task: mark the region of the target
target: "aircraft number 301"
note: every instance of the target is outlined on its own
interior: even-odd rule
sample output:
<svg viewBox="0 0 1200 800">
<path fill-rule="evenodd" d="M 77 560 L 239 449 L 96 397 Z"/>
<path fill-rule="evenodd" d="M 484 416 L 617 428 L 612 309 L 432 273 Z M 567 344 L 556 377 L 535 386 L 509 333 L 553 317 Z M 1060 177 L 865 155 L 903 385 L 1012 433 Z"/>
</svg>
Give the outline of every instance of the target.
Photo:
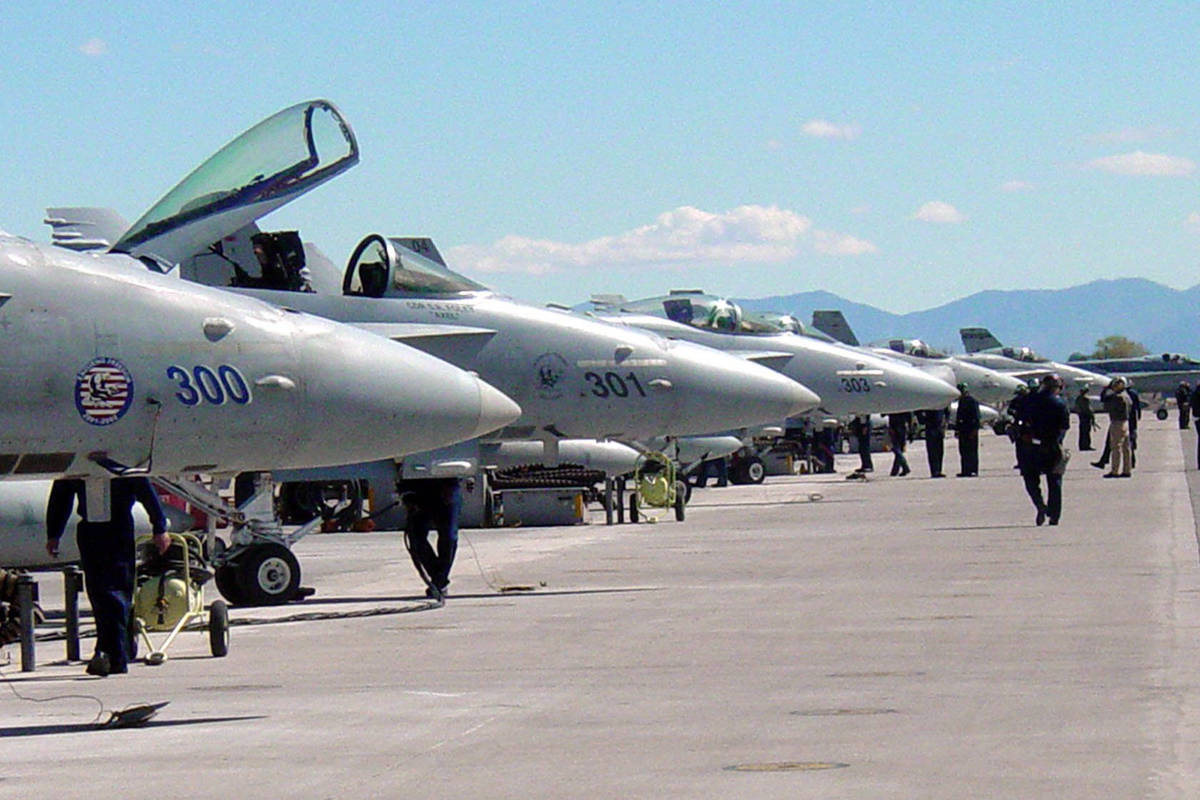
<svg viewBox="0 0 1200 800">
<path fill-rule="evenodd" d="M 189 371 L 179 365 L 171 365 L 166 372 L 168 379 L 175 381 L 178 389 L 174 396 L 185 406 L 195 406 L 203 402 L 215 405 L 223 405 L 228 401 L 241 406 L 250 403 L 252 398 L 250 388 L 242 375 L 236 368 L 229 365 L 220 365 L 215 370 L 203 365 L 197 365 Z"/>
<path fill-rule="evenodd" d="M 602 398 L 613 396 L 620 398 L 626 398 L 636 391 L 636 396 L 645 397 L 646 393 L 634 373 L 630 372 L 623 376 L 613 371 L 607 371 L 602 374 L 589 371 L 584 376 L 590 386 L 592 395 Z"/>
<path fill-rule="evenodd" d="M 855 393 L 868 393 L 872 390 L 870 382 L 867 378 L 853 377 L 842 377 L 840 381 L 842 390 L 846 392 Z"/>
</svg>

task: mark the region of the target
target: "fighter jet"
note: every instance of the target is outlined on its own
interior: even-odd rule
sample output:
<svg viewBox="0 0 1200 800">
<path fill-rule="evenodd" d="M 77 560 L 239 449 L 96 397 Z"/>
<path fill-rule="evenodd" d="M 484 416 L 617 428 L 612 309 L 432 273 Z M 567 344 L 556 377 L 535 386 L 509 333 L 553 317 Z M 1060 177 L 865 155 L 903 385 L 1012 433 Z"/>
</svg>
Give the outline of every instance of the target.
<svg viewBox="0 0 1200 800">
<path fill-rule="evenodd" d="M 0 237 L 0 461 L 0 477 L 14 479 L 68 475 L 104 479 L 116 472 L 167 475 L 200 472 L 219 473 L 287 466 L 313 466 L 398 455 L 477 436 L 512 420 L 520 411 L 511 400 L 473 376 L 421 352 L 330 321 L 157 274 L 124 253 L 75 253 L 9 236 Z M 358 423 L 366 417 L 382 423 L 367 431 Z"/>
<path fill-rule="evenodd" d="M 1141 396 L 1156 395 L 1160 403 L 1156 413 L 1159 419 L 1167 419 L 1166 399 L 1172 396 L 1182 381 L 1194 387 L 1200 380 L 1200 362 L 1186 355 L 1169 353 L 1126 358 L 1100 359 L 1085 359 L 1070 361 L 1069 366 L 1076 368 L 1099 371 L 1113 377 L 1122 376 Z"/>
<path fill-rule="evenodd" d="M 748 319 L 737 304 L 722 298 L 692 290 L 676 291 L 666 296 L 630 301 L 610 296 L 593 297 L 599 319 L 648 330 L 671 339 L 684 340 L 727 351 L 767 364 L 816 391 L 821 397 L 820 412 L 834 417 L 944 407 L 959 396 L 956 389 L 907 365 L 771 327 Z"/>
<path fill-rule="evenodd" d="M 1023 381 L 1011 375 L 964 361 L 949 355 L 918 339 L 893 338 L 870 344 L 869 349 L 878 355 L 898 359 L 924 370 L 954 385 L 965 384 L 977 401 L 994 408 L 1000 408 L 1011 399 L 1017 390 L 1026 385 Z M 813 314 L 813 326 L 831 336 L 835 336 L 848 345 L 856 345 L 858 341 L 841 311 L 835 310 L 815 310 Z"/>
<path fill-rule="evenodd" d="M 1108 383 L 1110 376 L 1082 366 L 1052 361 L 1040 355 L 1028 347 L 1005 347 L 985 327 L 960 328 L 960 334 L 966 353 L 958 357 L 962 360 L 1011 374 L 1022 379 L 1038 379 L 1047 374 L 1058 373 L 1068 385 L 1098 387 Z"/>
</svg>

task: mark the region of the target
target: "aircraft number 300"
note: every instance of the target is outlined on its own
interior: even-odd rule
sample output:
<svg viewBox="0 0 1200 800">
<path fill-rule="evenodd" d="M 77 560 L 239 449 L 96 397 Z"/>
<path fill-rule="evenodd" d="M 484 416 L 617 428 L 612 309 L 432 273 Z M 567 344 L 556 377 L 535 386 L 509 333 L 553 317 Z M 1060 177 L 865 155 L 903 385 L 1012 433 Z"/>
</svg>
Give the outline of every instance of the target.
<svg viewBox="0 0 1200 800">
<path fill-rule="evenodd" d="M 623 376 L 613 371 L 609 371 L 602 374 L 589 371 L 584 376 L 589 383 L 593 395 L 602 398 L 613 396 L 620 398 L 627 398 L 632 392 L 636 392 L 636 396 L 645 397 L 646 393 L 634 373 L 630 372 Z"/>
<path fill-rule="evenodd" d="M 867 378 L 855 377 L 842 377 L 840 383 L 843 391 L 853 393 L 869 393 L 871 390 L 871 383 Z"/>
<path fill-rule="evenodd" d="M 240 405 L 248 404 L 252 400 L 250 388 L 241 373 L 234 367 L 227 365 L 220 365 L 215 370 L 203 365 L 195 366 L 190 372 L 181 366 L 171 365 L 166 372 L 168 379 L 176 382 L 178 390 L 174 395 L 184 406 L 195 406 L 203 402 L 215 405 L 224 405 L 227 401 Z"/>
</svg>

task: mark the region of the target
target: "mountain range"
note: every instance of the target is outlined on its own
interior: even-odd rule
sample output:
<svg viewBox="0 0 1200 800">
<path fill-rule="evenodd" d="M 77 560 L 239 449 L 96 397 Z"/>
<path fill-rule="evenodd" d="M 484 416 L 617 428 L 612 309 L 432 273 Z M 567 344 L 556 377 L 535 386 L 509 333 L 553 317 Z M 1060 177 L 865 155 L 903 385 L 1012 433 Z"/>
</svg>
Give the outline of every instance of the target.
<svg viewBox="0 0 1200 800">
<path fill-rule="evenodd" d="M 1141 343 L 1152 353 L 1170 352 L 1200 354 L 1200 285 L 1179 291 L 1143 278 L 1096 281 L 1060 290 L 987 290 L 929 309 L 899 315 L 822 291 L 737 300 L 747 310 L 790 312 L 808 324 L 815 309 L 841 309 L 861 344 L 894 337 L 917 338 L 947 352 L 963 352 L 959 328 L 977 326 L 987 328 L 1004 344 L 1029 346 L 1050 359 L 1064 360 L 1074 352 L 1091 353 L 1099 339 L 1116 334 Z"/>
</svg>

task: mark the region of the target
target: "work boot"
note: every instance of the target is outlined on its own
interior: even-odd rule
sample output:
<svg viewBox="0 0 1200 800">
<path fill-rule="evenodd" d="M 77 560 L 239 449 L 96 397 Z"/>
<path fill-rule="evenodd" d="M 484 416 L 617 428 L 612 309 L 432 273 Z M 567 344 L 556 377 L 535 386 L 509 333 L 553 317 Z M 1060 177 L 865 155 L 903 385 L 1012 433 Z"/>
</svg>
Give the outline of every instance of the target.
<svg viewBox="0 0 1200 800">
<path fill-rule="evenodd" d="M 109 657 L 104 652 L 97 652 L 88 663 L 85 670 L 87 674 L 101 677 L 105 677 L 109 675 L 111 671 Z"/>
</svg>

